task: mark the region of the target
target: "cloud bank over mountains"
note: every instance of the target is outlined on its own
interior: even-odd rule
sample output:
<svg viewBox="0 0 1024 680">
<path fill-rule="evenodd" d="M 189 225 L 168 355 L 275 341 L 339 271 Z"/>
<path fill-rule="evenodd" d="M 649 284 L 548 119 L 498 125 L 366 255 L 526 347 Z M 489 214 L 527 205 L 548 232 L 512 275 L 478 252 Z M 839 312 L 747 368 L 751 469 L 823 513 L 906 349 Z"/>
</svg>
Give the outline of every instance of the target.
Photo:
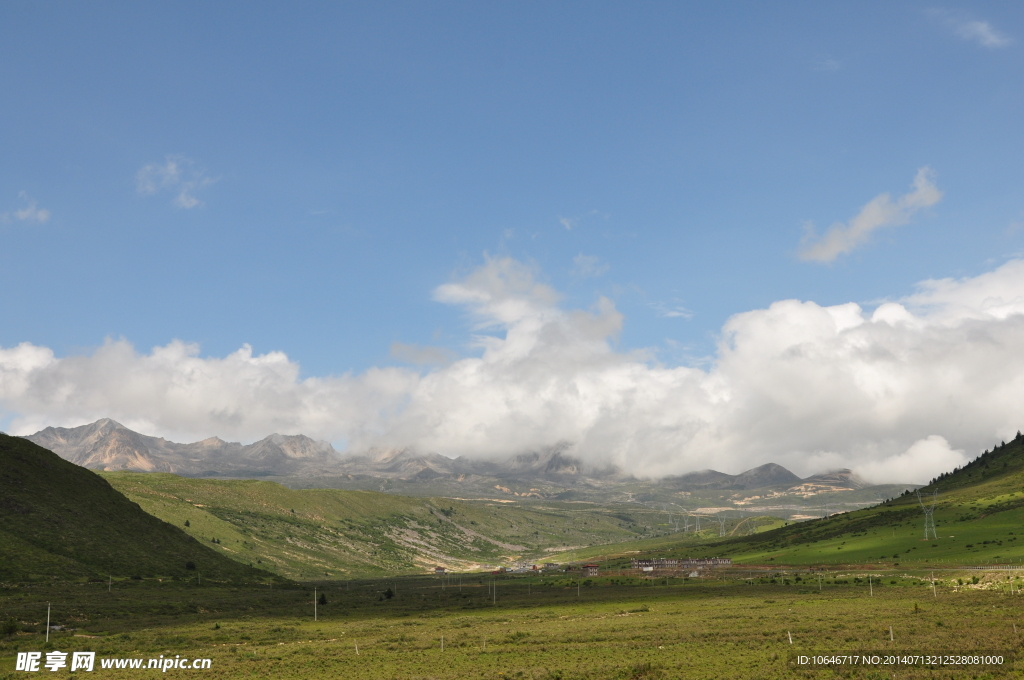
<svg viewBox="0 0 1024 680">
<path fill-rule="evenodd" d="M 803 475 L 829 468 L 850 467 L 876 482 L 921 482 L 964 461 L 1000 439 L 1010 439 L 1024 422 L 1024 260 L 1014 260 L 975 278 L 924 281 L 909 298 L 882 303 L 870 314 L 853 302 L 826 308 L 809 301 L 787 300 L 733 316 L 723 327 L 715 361 L 709 368 L 659 365 L 648 352 L 619 352 L 611 343 L 625 321 L 610 300 L 601 297 L 590 310 L 563 308 L 557 291 L 539 281 L 537 272 L 512 258 L 492 259 L 464 278 L 436 288 L 435 300 L 463 308 L 472 320 L 474 355 L 427 368 L 379 367 L 357 374 L 299 379 L 299 366 L 280 351 L 255 356 L 248 345 L 225 357 L 202 357 L 198 346 L 177 341 L 142 354 L 125 341 L 109 341 L 90 355 L 59 358 L 48 348 L 25 343 L 0 350 L 0 402 L 15 433 L 29 434 L 49 425 L 74 426 L 110 416 L 132 429 L 187 442 L 214 435 L 251 442 L 273 432 L 323 438 L 356 452 L 372 447 L 406 447 L 453 456 L 495 458 L 568 441 L 572 454 L 597 464 L 611 463 L 638 475 L 674 474 L 711 467 L 733 473 L 772 461 Z"/>
</svg>

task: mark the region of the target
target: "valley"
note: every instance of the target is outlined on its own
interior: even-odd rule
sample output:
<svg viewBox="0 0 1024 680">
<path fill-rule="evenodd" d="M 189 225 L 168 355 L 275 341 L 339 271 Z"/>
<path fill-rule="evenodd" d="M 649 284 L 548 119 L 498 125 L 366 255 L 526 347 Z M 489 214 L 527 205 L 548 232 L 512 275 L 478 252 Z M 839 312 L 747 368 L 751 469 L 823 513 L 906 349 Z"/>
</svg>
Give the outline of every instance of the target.
<svg viewBox="0 0 1024 680">
<path fill-rule="evenodd" d="M 1023 549 L 1018 537 L 1024 516 L 1024 437 L 1019 436 L 921 488 L 921 498 L 908 490 L 868 507 L 797 522 L 771 513 L 710 506 L 717 494 L 777 500 L 773 487 L 745 488 L 718 473 L 689 481 L 694 511 L 649 502 L 595 503 L 526 497 L 453 498 L 397 495 L 394 491 L 292 488 L 267 480 L 209 479 L 123 471 L 89 472 L 19 438 L 3 438 L 6 531 L 14 523 L 0 586 L 0 619 L 7 621 L 0 643 L 1 673 L 25 650 L 93 651 L 100 658 L 156 658 L 165 653 L 209 659 L 218 678 L 249 677 L 254 671 L 284 678 L 335 677 L 339 668 L 357 678 L 528 678 L 570 680 L 691 677 L 748 678 L 816 677 L 829 671 L 796 670 L 794 655 L 860 653 L 902 654 L 987 652 L 1005 660 L 997 666 L 954 671 L 970 677 L 1017 677 Z M 731 565 L 702 569 L 638 571 L 631 558 L 730 557 Z M 181 543 L 172 556 L 150 540 L 144 553 L 123 550 L 118 567 L 109 558 L 125 531 L 144 537 L 164 533 Z M 919 663 L 898 667 L 899 678 L 933 678 L 938 668 Z M 521 563 L 557 563 L 557 568 L 519 573 L 497 570 Z M 934 505 L 934 534 L 925 540 L 922 502 Z M 67 532 L 85 532 L 76 553 L 60 546 Z M 47 644 L 42 628 L 48 602 L 56 625 Z M 848 677 L 877 677 L 877 669 L 850 669 Z M 146 517 L 152 529 L 120 528 Z M 597 575 L 582 575 L 584 561 L 597 564 Z M 100 512 L 106 504 L 119 508 L 117 517 Z M 118 675 L 117 669 L 98 669 L 97 675 Z M 63 531 L 47 531 L 56 517 Z"/>
</svg>

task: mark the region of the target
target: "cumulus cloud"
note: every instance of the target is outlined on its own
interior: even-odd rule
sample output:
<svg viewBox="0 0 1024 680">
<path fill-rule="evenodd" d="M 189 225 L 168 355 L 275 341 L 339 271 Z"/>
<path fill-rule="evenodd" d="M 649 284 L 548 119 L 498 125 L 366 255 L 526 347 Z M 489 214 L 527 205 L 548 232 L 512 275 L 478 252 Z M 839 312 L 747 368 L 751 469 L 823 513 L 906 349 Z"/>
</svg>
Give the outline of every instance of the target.
<svg viewBox="0 0 1024 680">
<path fill-rule="evenodd" d="M 170 154 L 162 163 L 152 163 L 144 166 L 136 173 L 136 188 L 138 193 L 144 195 L 153 195 L 160 192 L 169 191 L 175 195 L 173 202 L 178 207 L 189 209 L 204 205 L 196 196 L 197 191 L 218 181 L 208 176 L 205 170 L 196 166 L 195 162 L 183 156 Z"/>
<path fill-rule="evenodd" d="M 809 225 L 798 253 L 800 258 L 806 261 L 829 262 L 865 243 L 873 232 L 882 227 L 897 226 L 908 223 L 915 213 L 922 209 L 936 204 L 941 198 L 942 194 L 932 181 L 932 172 L 927 166 L 918 170 L 913 182 L 913 189 L 894 201 L 888 193 L 880 194 L 863 206 L 860 212 L 846 224 L 838 223 L 831 226 L 827 232 L 819 238 L 814 231 L 813 226 Z"/>
<path fill-rule="evenodd" d="M 784 300 L 733 316 L 725 323 L 714 361 L 703 367 L 659 365 L 648 354 L 617 351 L 613 342 L 625 321 L 611 301 L 600 297 L 590 309 L 565 309 L 556 290 L 540 282 L 534 267 L 502 257 L 435 289 L 434 300 L 464 308 L 471 323 L 476 354 L 430 368 L 382 367 L 355 374 L 299 379 L 299 366 L 280 351 L 257 355 L 247 346 L 225 357 L 202 357 L 197 346 L 177 341 L 142 353 L 124 341 L 110 341 L 89 355 L 58 358 L 50 349 L 26 343 L 0 350 L 0 403 L 16 433 L 31 433 L 47 425 L 75 425 L 110 416 L 138 430 L 184 441 L 213 435 L 251 441 L 274 431 L 330 439 L 356 451 L 372 446 L 412 447 L 453 456 L 498 457 L 564 442 L 575 455 L 596 464 L 614 464 L 637 474 L 655 476 L 711 467 L 732 473 L 773 461 L 803 475 L 848 466 L 875 481 L 923 482 L 1001 440 L 1012 438 L 1023 423 L 1018 401 L 1024 387 L 1024 261 L 1013 261 L 977 277 L 923 281 L 913 294 L 868 311 L 853 303 L 826 307 L 809 301 Z"/>
<path fill-rule="evenodd" d="M 393 342 L 390 348 L 390 353 L 392 357 L 402 362 L 420 365 L 443 365 L 451 363 L 456 357 L 454 353 L 446 348 Z"/>
<path fill-rule="evenodd" d="M 945 438 L 936 434 L 914 442 L 904 453 L 883 459 L 869 461 L 860 465 L 859 471 L 865 479 L 879 483 L 884 483 L 891 480 L 921 480 L 932 479 L 940 474 L 966 464 L 969 460 L 963 450 L 953 450 Z"/>
<path fill-rule="evenodd" d="M 26 204 L 21 208 L 14 211 L 13 217 L 20 221 L 34 222 L 41 224 L 47 222 L 51 215 L 50 211 L 43 208 L 39 208 L 36 200 L 29 197 L 26 192 L 22 191 L 18 195 Z M 0 221 L 10 221 L 10 215 L 5 213 L 0 216 Z"/>
<path fill-rule="evenodd" d="M 50 349 L 26 343 L 8 349 L 0 348 L 0 403 L 18 410 L 10 431 L 27 434 L 50 424 L 71 426 L 110 416 L 141 432 L 162 434 L 180 440 L 194 440 L 201 433 L 219 433 L 244 440 L 254 440 L 272 432 L 326 435 L 338 440 L 372 431 L 384 411 L 400 401 L 413 387 L 416 374 L 398 368 L 374 369 L 360 375 L 298 380 L 299 366 L 280 351 L 255 356 L 248 345 L 224 357 L 200 357 L 198 346 L 176 341 L 140 354 L 126 341 L 108 341 L 91 355 L 57 358 Z"/>
</svg>

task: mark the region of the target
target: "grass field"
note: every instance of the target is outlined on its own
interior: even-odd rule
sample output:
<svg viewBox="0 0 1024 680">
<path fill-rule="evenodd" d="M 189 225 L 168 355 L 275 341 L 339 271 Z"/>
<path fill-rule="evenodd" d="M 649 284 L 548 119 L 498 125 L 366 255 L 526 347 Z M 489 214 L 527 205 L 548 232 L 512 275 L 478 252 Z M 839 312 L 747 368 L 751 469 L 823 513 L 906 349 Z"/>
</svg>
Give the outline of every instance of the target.
<svg viewBox="0 0 1024 680">
<path fill-rule="evenodd" d="M 664 534 L 661 514 L 573 503 L 525 508 L 508 504 L 405 498 L 380 493 L 290 489 L 260 482 L 185 480 L 169 475 L 107 475 L 113 484 L 146 509 L 180 527 L 187 518 L 191 534 L 244 564 L 253 556 L 307 581 L 303 585 L 265 578 L 262 585 L 189 573 L 160 578 L 119 578 L 106 585 L 89 579 L 8 581 L 0 589 L 0 678 L 13 680 L 15 654 L 26 651 L 93 651 L 105 659 L 211 658 L 212 667 L 201 674 L 214 678 L 308 678 L 542 680 L 677 678 L 978 678 L 1023 677 L 1015 662 L 1024 632 L 1020 591 L 1024 569 L 967 569 L 967 564 L 1017 563 L 1024 555 L 1019 536 L 1024 518 L 1024 439 L 1019 438 L 933 485 L 940 491 L 935 512 L 938 538 L 923 539 L 923 514 L 916 498 L 904 497 L 867 509 L 797 524 L 761 517 L 754 533 L 737 519 L 700 534 Z M 446 577 L 399 575 L 443 559 L 505 561 L 575 540 L 592 544 L 577 551 L 578 560 L 602 556 L 602 576 L 582 579 L 565 572 L 521 575 L 473 573 Z M 795 654 L 967 653 L 984 651 L 1001 653 L 1008 663 L 1001 668 L 939 669 L 922 667 L 797 670 L 790 667 Z M 736 566 L 693 577 L 662 575 L 646 578 L 620 567 L 637 553 L 653 556 L 731 556 Z M 331 571 L 393 570 L 372 580 L 344 580 Z M 95 677 L 129 677 L 141 671 L 96 668 Z M 47 602 L 58 629 L 44 640 Z"/>
<path fill-rule="evenodd" d="M 844 572 L 762 571 L 752 574 L 733 570 L 703 579 L 663 578 L 643 579 L 626 572 L 577 581 L 570 574 L 520 577 L 473 575 L 324 583 L 293 589 L 255 589 L 150 581 L 117 581 L 108 594 L 106 583 L 10 586 L 0 590 L 0 620 L 16 619 L 19 632 L 0 641 L 0 678 L 24 677 L 13 670 L 16 651 L 96 651 L 99 657 L 153 658 L 178 655 L 213 659 L 208 678 L 460 678 L 509 679 L 687 678 L 894 677 L 884 670 L 794 671 L 787 666 L 793 653 L 998 651 L 1009 655 L 1019 650 L 1024 627 L 1019 595 L 1011 595 L 1005 572 L 942 572 L 933 595 L 928 573 L 874 572 Z M 1020 677 L 1009 668 L 942 672 L 904 667 L 898 678 L 973 678 Z M 47 646 L 42 634 L 48 601 L 53 604 L 53 622 L 75 629 L 53 633 Z M 95 677 L 130 677 L 142 671 L 96 669 Z M 327 598 L 313 621 L 314 587 Z"/>
<path fill-rule="evenodd" d="M 637 505 L 601 505 L 590 503 L 554 501 L 527 505 L 497 502 L 405 497 L 387 493 L 328 489 L 295 490 L 270 482 L 247 480 L 215 480 L 184 478 L 166 473 L 100 473 L 111 485 L 150 514 L 182 529 L 209 547 L 243 564 L 252 564 L 284 576 L 302 580 L 388 573 L 422 573 L 438 565 L 469 570 L 481 565 L 507 565 L 518 559 L 542 560 L 552 550 L 562 547 L 626 542 L 667 530 L 664 513 Z"/>
</svg>

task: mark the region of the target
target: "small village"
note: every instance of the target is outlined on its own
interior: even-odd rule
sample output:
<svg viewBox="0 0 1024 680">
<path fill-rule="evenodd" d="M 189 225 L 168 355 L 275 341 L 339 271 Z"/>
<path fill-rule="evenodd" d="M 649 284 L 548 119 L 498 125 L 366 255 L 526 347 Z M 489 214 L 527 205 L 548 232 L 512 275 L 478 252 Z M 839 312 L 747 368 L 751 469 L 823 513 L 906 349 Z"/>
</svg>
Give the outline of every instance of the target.
<svg viewBox="0 0 1024 680">
<path fill-rule="evenodd" d="M 639 571 L 641 576 L 660 576 L 675 572 L 689 571 L 694 577 L 700 569 L 719 567 L 727 567 L 732 565 L 731 558 L 711 557 L 713 558 L 631 558 L 630 570 Z M 581 577 L 598 577 L 602 566 L 596 563 L 570 564 L 545 563 L 539 564 L 522 562 L 512 567 L 500 566 L 488 572 L 495 575 L 504 573 L 523 574 L 553 572 L 569 573 L 580 572 Z M 434 575 L 442 576 L 454 573 L 443 566 L 435 566 Z M 622 569 L 617 569 L 617 573 L 622 573 Z"/>
</svg>

